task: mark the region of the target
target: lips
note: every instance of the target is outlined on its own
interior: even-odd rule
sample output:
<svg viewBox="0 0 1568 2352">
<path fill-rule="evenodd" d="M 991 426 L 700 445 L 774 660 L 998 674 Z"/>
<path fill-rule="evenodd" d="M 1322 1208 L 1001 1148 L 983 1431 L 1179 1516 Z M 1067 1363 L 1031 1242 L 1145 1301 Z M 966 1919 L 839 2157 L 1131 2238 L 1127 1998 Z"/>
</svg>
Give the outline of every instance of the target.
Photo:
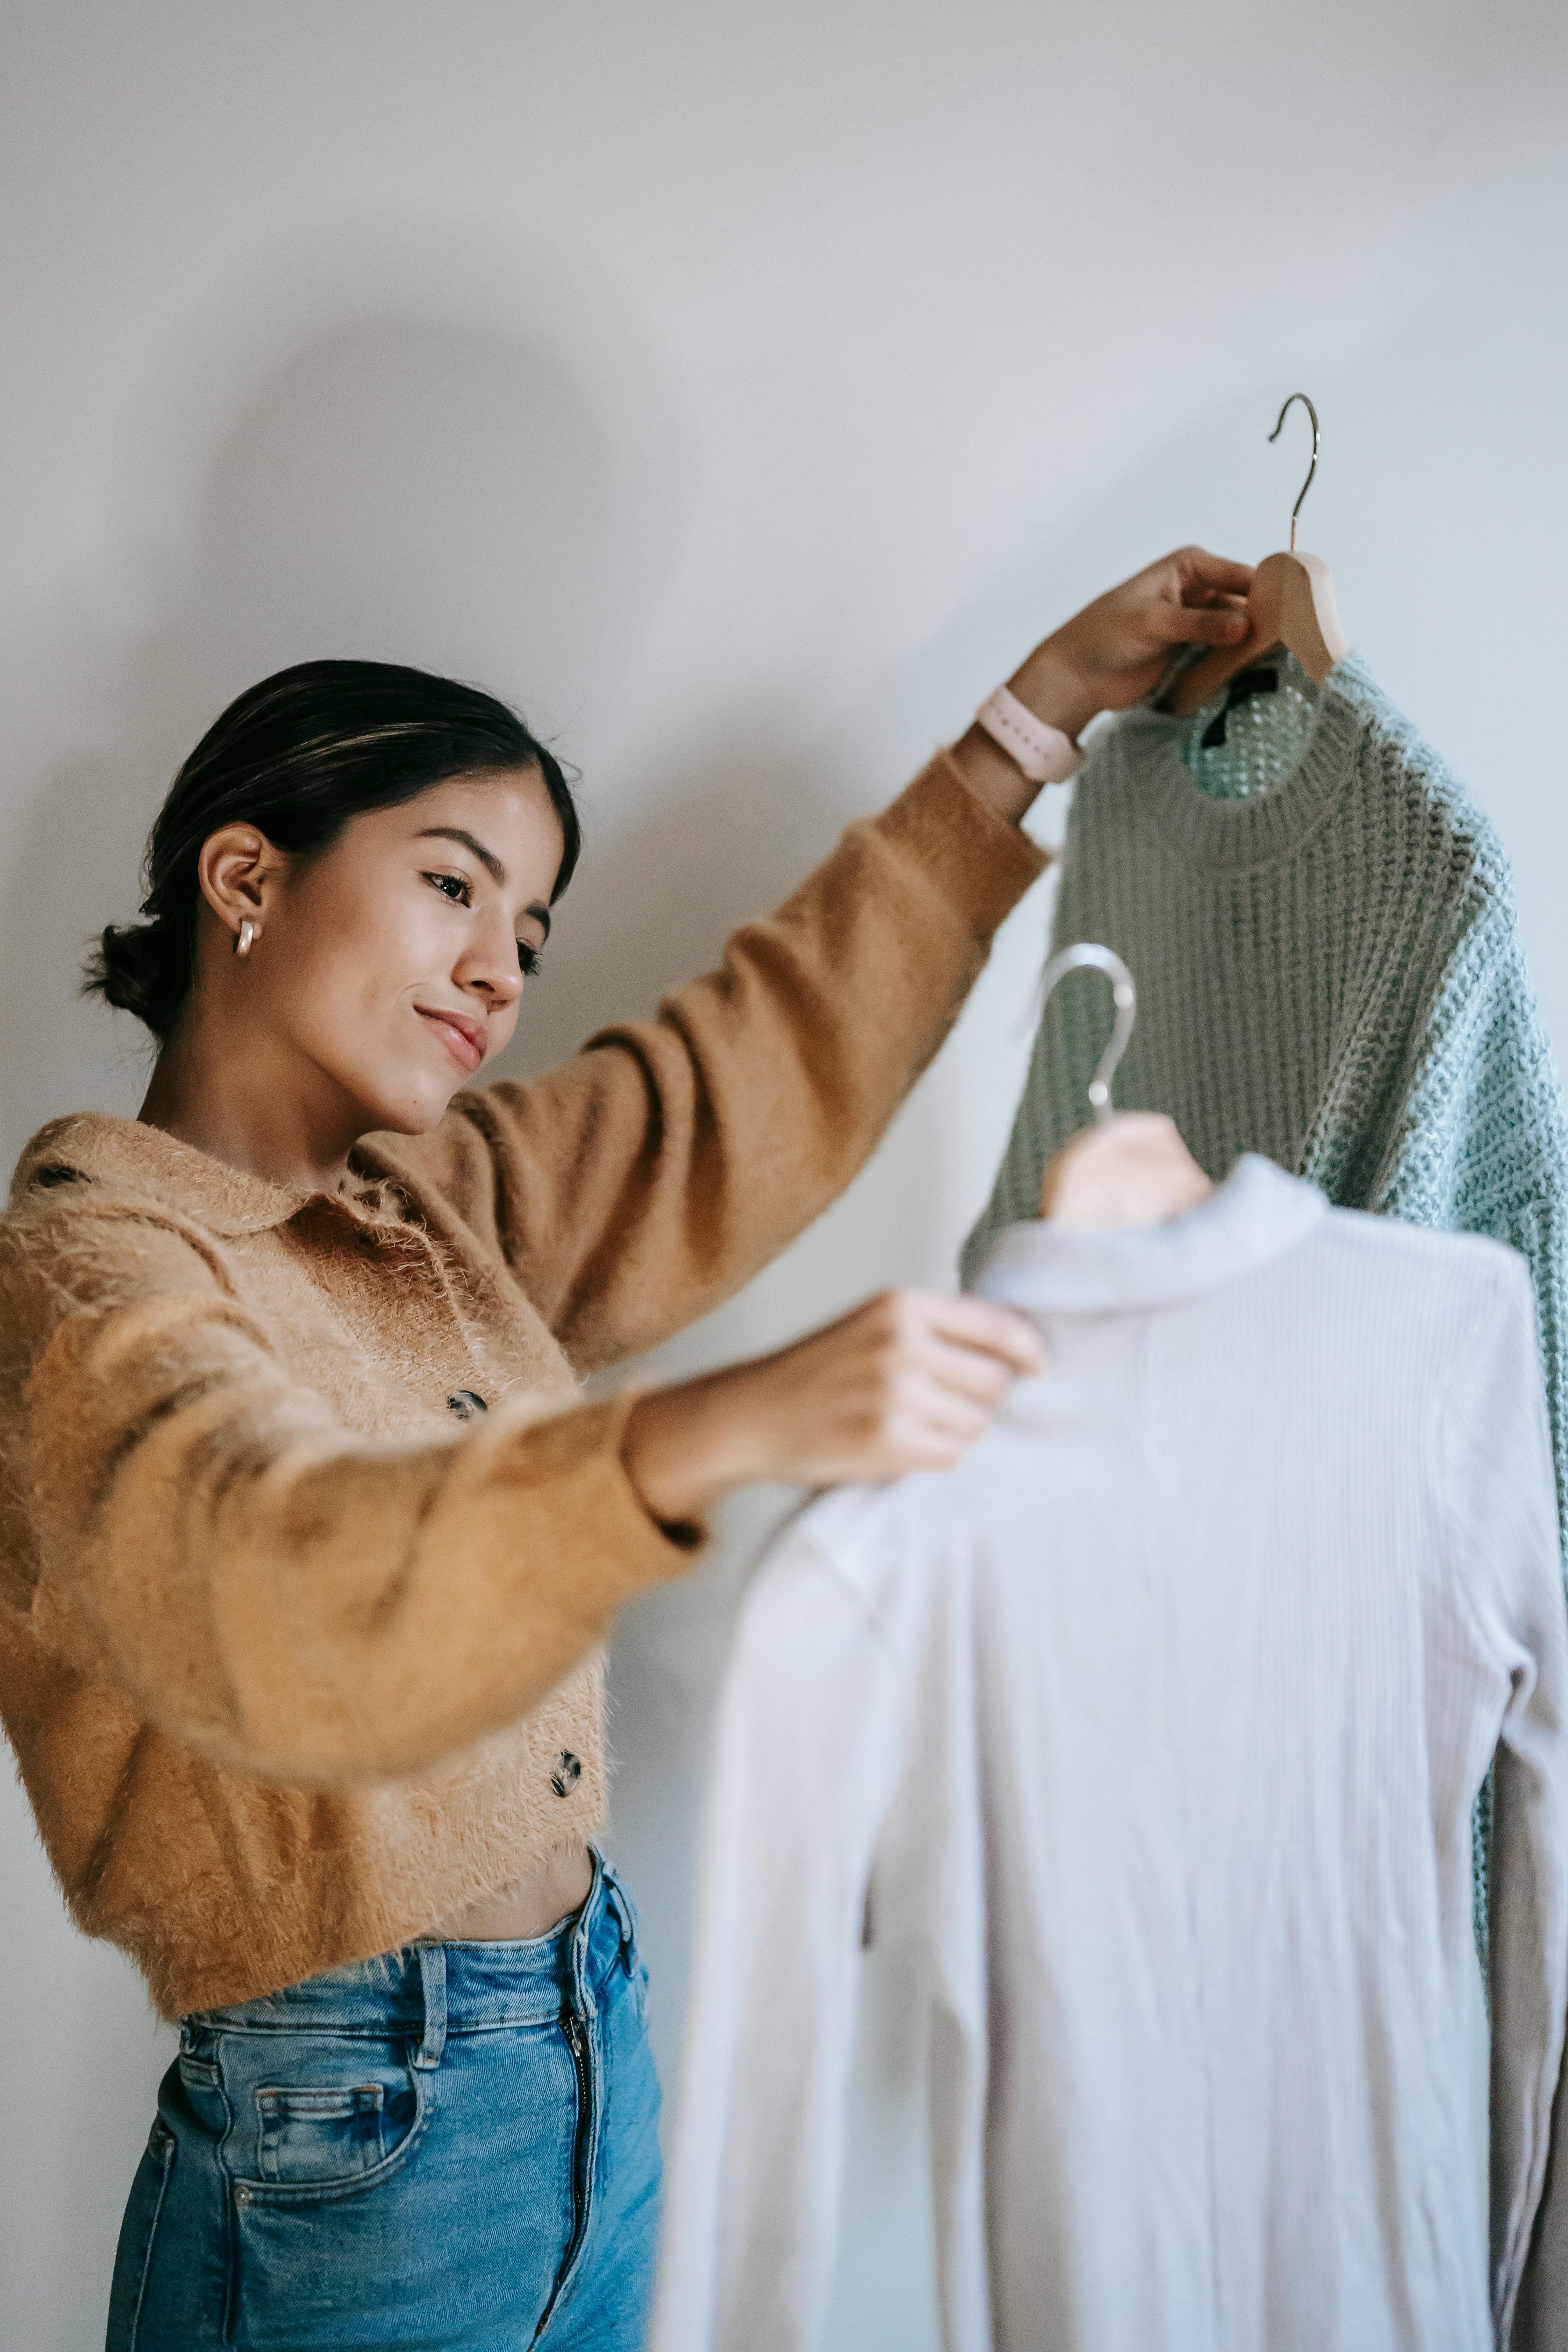
<svg viewBox="0 0 1568 2352">
<path fill-rule="evenodd" d="M 431 1008 L 416 1006 L 416 1010 L 435 1030 L 460 1066 L 468 1073 L 476 1070 L 483 1061 L 487 1047 L 487 1030 L 484 1022 L 470 1014 L 444 1008 Z"/>
</svg>

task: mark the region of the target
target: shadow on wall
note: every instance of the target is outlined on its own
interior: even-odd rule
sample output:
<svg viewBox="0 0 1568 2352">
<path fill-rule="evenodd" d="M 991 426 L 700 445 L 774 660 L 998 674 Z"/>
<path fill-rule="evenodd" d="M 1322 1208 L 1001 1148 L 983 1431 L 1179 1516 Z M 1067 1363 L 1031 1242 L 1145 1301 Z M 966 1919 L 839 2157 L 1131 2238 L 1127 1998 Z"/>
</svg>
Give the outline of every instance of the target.
<svg viewBox="0 0 1568 2352">
<path fill-rule="evenodd" d="M 142 1083 L 145 1043 L 134 1023 L 73 1002 L 81 952 L 103 922 L 132 914 L 146 831 L 172 772 L 231 697 L 274 668 L 328 655 L 409 661 L 475 679 L 510 698 L 571 758 L 631 661 L 668 562 L 669 494 L 633 478 L 605 413 L 545 350 L 489 329 L 385 317 L 356 320 L 317 333 L 277 368 L 217 443 L 192 507 L 192 530 L 134 631 L 110 645 L 86 646 L 80 613 L 61 623 L 44 666 L 66 670 L 71 719 L 86 713 L 92 745 L 40 777 L 30 823 L 0 910 L 0 983 L 14 1020 L 7 1108 L 13 1153 L 41 1119 L 82 1103 L 132 1110 Z M 584 794 L 590 850 L 546 988 L 533 1000 L 507 1069 L 545 1066 L 605 1020 L 649 1008 L 659 987 L 708 960 L 731 922 L 771 903 L 832 838 L 842 802 L 781 710 L 710 715 L 656 771 L 637 765 L 636 810 L 602 806 L 590 772 Z"/>
<path fill-rule="evenodd" d="M 0 909 L 0 985 L 15 1019 L 8 1094 L 13 1152 L 44 1118 L 84 1102 L 133 1109 L 144 1058 L 135 1024 L 72 1004 L 80 951 L 104 921 L 132 915 L 145 833 L 171 774 L 225 703 L 255 679 L 291 662 L 330 655 L 411 661 L 473 678 L 511 699 L 569 756 L 633 654 L 668 558 L 663 502 L 633 480 L 600 414 L 546 352 L 490 331 L 388 318 L 356 321 L 318 335 L 278 369 L 217 446 L 198 499 L 189 551 L 134 634 L 118 645 L 68 648 L 72 704 L 89 712 L 93 745 L 40 780 L 27 838 Z M 534 998 L 509 1067 L 543 1066 L 601 1022 L 649 1005 L 658 987 L 704 961 L 732 921 L 770 903 L 833 835 L 839 802 L 817 759 L 805 755 L 783 711 L 712 716 L 657 773 L 639 773 L 637 814 L 605 824 L 591 772 L 584 793 L 590 851 L 548 987 Z"/>
<path fill-rule="evenodd" d="M 219 709 L 253 679 L 293 661 L 331 654 L 407 660 L 478 677 L 520 700 L 546 730 L 572 719 L 591 678 L 623 656 L 658 569 L 658 549 L 628 543 L 623 518 L 633 512 L 599 416 L 547 352 L 489 331 L 387 317 L 328 329 L 295 351 L 255 395 L 216 449 L 196 500 L 189 543 L 126 640 L 64 654 L 72 718 L 85 709 L 95 747 L 39 781 L 30 835 L 0 911 L 0 982 L 13 1014 L 12 1108 L 30 1119 L 102 1096 L 104 1016 L 96 1012 L 69 1024 L 77 1049 L 60 1068 L 61 1001 L 72 992 L 80 942 L 109 919 L 131 914 L 145 832 L 169 776 Z"/>
</svg>

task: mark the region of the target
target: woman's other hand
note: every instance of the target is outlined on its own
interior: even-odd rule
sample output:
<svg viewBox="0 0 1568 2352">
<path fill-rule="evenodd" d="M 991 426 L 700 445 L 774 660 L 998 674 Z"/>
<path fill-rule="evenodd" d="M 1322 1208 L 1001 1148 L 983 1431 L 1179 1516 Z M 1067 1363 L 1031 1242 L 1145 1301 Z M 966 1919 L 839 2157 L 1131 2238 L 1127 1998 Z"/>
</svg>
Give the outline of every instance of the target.
<svg viewBox="0 0 1568 2352">
<path fill-rule="evenodd" d="M 913 1471 L 953 1468 L 988 1425 L 1015 1379 L 1044 1369 L 1042 1344 L 1027 1321 L 1005 1308 L 977 1298 L 896 1290 L 879 1296 L 837 1322 L 772 1355 L 639 1398 L 628 1417 L 622 1452 L 627 1473 L 650 1515 L 668 1525 L 699 1519 L 724 1493 L 757 1481 L 816 1486 L 891 1479 Z"/>
<path fill-rule="evenodd" d="M 1190 643 L 1211 646 L 1238 644 L 1247 633 L 1246 603 L 1252 568 L 1189 546 L 1168 555 L 1099 597 L 1042 642 L 1008 681 L 1012 692 L 1037 716 L 1075 740 L 1100 710 L 1123 709 L 1153 689 L 1175 646 Z M 952 751 L 967 783 L 1000 814 L 1016 821 L 1036 794 L 1008 757 L 982 729 L 973 725 Z"/>
</svg>

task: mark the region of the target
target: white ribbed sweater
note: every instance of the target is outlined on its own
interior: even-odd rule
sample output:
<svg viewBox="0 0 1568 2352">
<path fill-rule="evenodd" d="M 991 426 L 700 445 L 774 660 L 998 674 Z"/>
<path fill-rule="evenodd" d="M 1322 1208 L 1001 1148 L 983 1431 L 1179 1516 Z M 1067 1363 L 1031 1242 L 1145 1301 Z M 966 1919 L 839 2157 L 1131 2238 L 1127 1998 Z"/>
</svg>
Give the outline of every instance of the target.
<svg viewBox="0 0 1568 2352">
<path fill-rule="evenodd" d="M 794 1524 L 747 1598 L 718 1729 L 656 2352 L 802 2352 L 816 2342 L 828 2284 L 860 1923 L 920 1963 L 934 1993 L 932 2116 L 943 2339 L 949 2352 L 1480 2352 L 1505 2337 L 1540 2193 L 1568 1981 L 1568 1641 L 1531 1297 L 1522 1266 L 1502 1249 L 1328 1208 L 1316 1190 L 1248 1159 L 1213 1200 L 1173 1225 L 1128 1234 L 1021 1226 L 1003 1236 L 980 1286 L 1037 1319 L 1053 1360 L 957 1473 L 828 1497 Z M 1469 1921 L 1469 1809 L 1499 1738 L 1493 1948 L 1493 2249 L 1471 2084 L 1477 1970 Z M 1560 2179 L 1532 2275 L 1537 2348 L 1561 2344 L 1568 2183 Z"/>
</svg>

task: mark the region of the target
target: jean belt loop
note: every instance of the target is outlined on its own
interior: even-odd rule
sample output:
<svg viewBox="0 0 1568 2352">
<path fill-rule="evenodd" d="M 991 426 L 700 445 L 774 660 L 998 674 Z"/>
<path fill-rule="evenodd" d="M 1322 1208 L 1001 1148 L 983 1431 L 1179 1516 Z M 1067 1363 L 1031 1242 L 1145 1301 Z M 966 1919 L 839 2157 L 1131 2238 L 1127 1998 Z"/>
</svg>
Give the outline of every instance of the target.
<svg viewBox="0 0 1568 2352">
<path fill-rule="evenodd" d="M 587 2017 L 595 2013 L 596 2004 L 588 1977 L 588 1952 L 593 1928 L 604 1901 L 604 1864 L 596 1847 L 590 1849 L 593 1856 L 593 1874 L 590 1891 L 573 1930 L 570 1946 L 572 1979 L 571 1995 L 574 2011 L 579 2017 Z"/>
<path fill-rule="evenodd" d="M 605 1877 L 607 1903 L 618 1928 L 621 1958 L 628 1967 L 636 1941 L 636 1916 L 628 1894 L 612 1867 L 606 1864 Z"/>
<path fill-rule="evenodd" d="M 420 2046 L 412 2062 L 416 2067 L 426 2070 L 438 2067 L 444 2050 L 447 2034 L 447 1956 L 445 1947 L 438 1943 L 420 1943 L 418 1949 L 424 2007 L 424 2031 Z"/>
</svg>

